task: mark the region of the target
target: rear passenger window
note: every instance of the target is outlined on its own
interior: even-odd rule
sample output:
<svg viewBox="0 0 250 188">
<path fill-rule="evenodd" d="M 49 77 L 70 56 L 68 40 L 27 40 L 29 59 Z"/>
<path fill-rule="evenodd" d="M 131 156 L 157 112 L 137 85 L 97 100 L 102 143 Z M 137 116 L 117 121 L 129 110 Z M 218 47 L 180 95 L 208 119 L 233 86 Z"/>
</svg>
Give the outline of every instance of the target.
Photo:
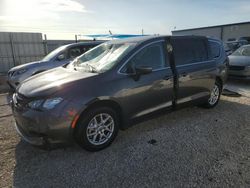
<svg viewBox="0 0 250 188">
<path fill-rule="evenodd" d="M 163 48 L 162 43 L 156 43 L 158 44 L 153 44 L 143 49 L 132 58 L 122 70 L 121 72 L 128 73 L 132 73 L 135 68 L 136 67 L 145 66 L 152 67 L 153 71 L 154 70 L 165 67 L 165 60 Z"/>
<path fill-rule="evenodd" d="M 210 45 L 212 58 L 218 58 L 220 55 L 220 44 L 216 42 L 210 41 L 209 42 Z"/>
<path fill-rule="evenodd" d="M 174 51 L 175 61 L 176 65 L 183 65 L 198 62 L 200 62 L 208 60 L 208 53 L 206 44 L 205 40 L 201 39 L 191 38 L 174 38 L 173 40 L 172 38 L 172 43 Z"/>
</svg>

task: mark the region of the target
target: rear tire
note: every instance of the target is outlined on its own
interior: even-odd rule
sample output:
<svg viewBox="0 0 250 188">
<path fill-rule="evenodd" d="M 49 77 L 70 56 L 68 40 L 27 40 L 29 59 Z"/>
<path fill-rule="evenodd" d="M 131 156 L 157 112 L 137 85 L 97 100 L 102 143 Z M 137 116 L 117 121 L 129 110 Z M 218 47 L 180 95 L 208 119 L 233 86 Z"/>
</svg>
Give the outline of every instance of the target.
<svg viewBox="0 0 250 188">
<path fill-rule="evenodd" d="M 203 106 L 206 108 L 211 108 L 215 107 L 218 103 L 219 102 L 222 91 L 222 86 L 219 81 L 216 80 L 216 81 L 212 90 L 211 91 L 210 96 L 206 103 Z"/>
<path fill-rule="evenodd" d="M 83 118 L 80 119 L 77 125 L 75 132 L 75 138 L 80 146 L 85 149 L 89 151 L 98 151 L 103 149 L 109 146 L 113 141 L 117 135 L 119 128 L 119 119 L 117 114 L 112 108 L 106 107 L 99 107 L 92 109 L 85 114 L 84 114 Z"/>
</svg>

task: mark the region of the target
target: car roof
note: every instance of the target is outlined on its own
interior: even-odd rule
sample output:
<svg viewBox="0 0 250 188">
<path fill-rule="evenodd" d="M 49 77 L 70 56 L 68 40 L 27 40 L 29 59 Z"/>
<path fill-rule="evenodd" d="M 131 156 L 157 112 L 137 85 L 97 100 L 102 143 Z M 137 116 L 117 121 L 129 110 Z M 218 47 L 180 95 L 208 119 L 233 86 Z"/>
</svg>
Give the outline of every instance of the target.
<svg viewBox="0 0 250 188">
<path fill-rule="evenodd" d="M 202 36 L 187 35 L 179 36 L 161 35 L 153 35 L 149 36 L 142 36 L 132 37 L 121 39 L 117 39 L 106 41 L 97 41 L 81 42 L 65 45 L 65 47 L 69 47 L 85 45 L 91 45 L 95 44 L 98 45 L 105 42 L 108 44 L 116 44 L 131 43 L 135 43 L 140 44 L 144 42 L 152 40 L 163 39 L 167 37 L 178 38 L 206 38 L 208 37 Z M 209 39 L 219 41 L 219 40 L 211 38 L 208 38 Z"/>
<path fill-rule="evenodd" d="M 148 36 L 132 37 L 124 39 L 121 39 L 111 40 L 106 43 L 114 44 L 127 43 L 141 43 L 151 40 L 163 39 L 167 37 L 176 38 L 208 38 L 204 36 L 185 35 L 179 36 L 178 35 L 174 36 L 168 35 L 150 35 L 152 36 Z"/>
<path fill-rule="evenodd" d="M 65 45 L 64 46 L 65 48 L 70 47 L 82 46 L 89 45 L 98 45 L 107 41 L 88 41 L 86 42 L 81 42 L 73 43 Z"/>
<path fill-rule="evenodd" d="M 132 37 L 128 38 L 120 39 L 111 40 L 106 43 L 110 44 L 116 44 L 131 43 L 141 43 L 151 39 L 163 38 L 163 36 L 140 36 L 138 37 Z"/>
</svg>

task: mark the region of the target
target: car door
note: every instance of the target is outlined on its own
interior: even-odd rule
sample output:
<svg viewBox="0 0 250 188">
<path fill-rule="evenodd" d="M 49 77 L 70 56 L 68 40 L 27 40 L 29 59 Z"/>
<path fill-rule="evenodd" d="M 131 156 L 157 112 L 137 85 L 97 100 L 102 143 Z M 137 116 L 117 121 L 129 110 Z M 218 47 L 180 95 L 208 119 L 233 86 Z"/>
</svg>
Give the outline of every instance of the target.
<svg viewBox="0 0 250 188">
<path fill-rule="evenodd" d="M 122 99 L 122 104 L 124 112 L 128 117 L 135 118 L 166 107 L 170 107 L 172 105 L 173 87 L 173 78 L 172 73 L 164 46 L 165 41 L 164 40 L 155 42 L 148 44 L 144 46 L 133 55 L 121 70 L 120 73 L 124 75 L 123 79 L 120 83 L 126 87 L 122 90 L 120 94 Z M 141 67 L 152 68 L 152 72 L 147 74 L 137 76 L 136 69 Z"/>
<path fill-rule="evenodd" d="M 210 94 L 210 92 L 213 86 L 215 81 L 215 77 L 216 65 L 215 61 L 210 58 L 210 49 L 208 48 L 207 39 L 204 37 L 172 37 L 171 41 L 173 48 L 174 57 L 178 78 L 177 104 L 182 104 L 202 98 L 207 98 Z"/>
</svg>

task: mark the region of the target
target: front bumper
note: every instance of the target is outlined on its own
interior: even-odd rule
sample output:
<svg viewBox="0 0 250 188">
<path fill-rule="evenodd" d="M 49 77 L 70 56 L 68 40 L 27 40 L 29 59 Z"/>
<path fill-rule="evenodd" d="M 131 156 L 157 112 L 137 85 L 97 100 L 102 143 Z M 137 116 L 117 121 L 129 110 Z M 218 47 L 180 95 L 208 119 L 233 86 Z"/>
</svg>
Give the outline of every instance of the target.
<svg viewBox="0 0 250 188">
<path fill-rule="evenodd" d="M 30 76 L 32 75 L 32 72 L 29 71 L 21 74 L 16 75 L 15 72 L 16 71 L 9 71 L 8 73 L 8 77 L 7 82 L 11 89 L 16 90 L 17 86 Z"/>
<path fill-rule="evenodd" d="M 250 78 L 250 67 L 243 67 L 239 70 L 233 70 L 233 68 L 229 69 L 229 77 L 241 78 L 244 79 L 244 78 L 246 79 Z"/>
<path fill-rule="evenodd" d="M 25 141 L 33 145 L 40 146 L 50 144 L 72 143 L 73 139 L 72 140 L 73 129 L 70 127 L 74 117 L 67 114 L 67 107 L 61 109 L 57 109 L 52 111 L 36 111 L 34 110 L 16 106 L 12 101 L 11 103 L 12 109 L 15 120 L 15 126 L 18 133 L 23 139 Z M 59 112 L 63 112 L 62 114 Z"/>
<path fill-rule="evenodd" d="M 27 135 L 27 133 L 22 129 L 20 125 L 18 125 L 15 121 L 15 127 L 17 132 L 23 139 L 24 140 L 29 143 L 33 145 L 40 146 L 42 146 L 46 144 L 47 142 L 46 138 L 41 136 L 31 136 Z"/>
<path fill-rule="evenodd" d="M 9 72 L 8 74 L 7 83 L 12 90 L 16 90 L 17 87 L 20 83 L 20 81 L 18 77 L 16 77 L 12 76 Z"/>
</svg>

